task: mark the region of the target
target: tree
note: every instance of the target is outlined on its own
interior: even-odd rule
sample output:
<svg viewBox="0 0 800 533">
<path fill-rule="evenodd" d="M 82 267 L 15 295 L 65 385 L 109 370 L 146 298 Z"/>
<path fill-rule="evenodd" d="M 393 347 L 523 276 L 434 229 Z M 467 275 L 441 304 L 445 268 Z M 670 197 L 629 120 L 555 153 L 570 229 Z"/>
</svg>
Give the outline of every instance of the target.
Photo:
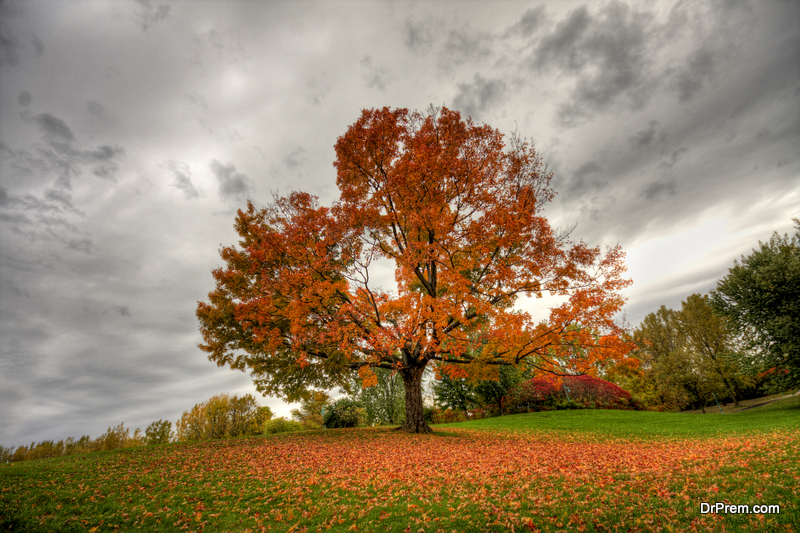
<svg viewBox="0 0 800 533">
<path fill-rule="evenodd" d="M 374 372 L 377 379 L 374 386 L 365 388 L 361 386 L 361 379 L 354 387 L 353 398 L 363 407 L 366 413 L 366 422 L 370 424 L 402 424 L 404 413 L 404 391 L 402 379 L 396 371 L 380 368 L 375 368 Z"/>
<path fill-rule="evenodd" d="M 376 384 L 375 368 L 393 369 L 403 378 L 405 397 L 404 431 L 430 432 L 423 415 L 421 386 L 424 370 L 432 363 L 479 379 L 489 365 L 515 365 L 526 359 L 543 371 L 581 373 L 601 360 L 618 357 L 630 350 L 613 318 L 625 301 L 618 292 L 630 283 L 623 278 L 623 251 L 617 246 L 603 252 L 554 231 L 541 212 L 555 194 L 549 186 L 551 178 L 532 146 L 515 135 L 506 140 L 497 130 L 465 120 L 456 111 L 431 109 L 427 117 L 404 109 L 369 109 L 337 140 L 335 165 L 341 199 L 330 207 L 319 206 L 316 196 L 297 191 L 258 211 L 250 202 L 235 218 L 240 247 L 223 247 L 220 253 L 227 266 L 213 271 L 217 288 L 196 308 L 204 343 L 199 345 L 219 365 L 250 371 L 259 391 L 297 401 L 316 388 L 348 387 L 348 373 L 357 372 L 367 387 Z M 537 322 L 512 307 L 519 295 L 539 297 L 546 293 L 565 296 L 564 303 L 552 309 L 548 320 Z M 377 260 L 394 262 L 396 289 L 376 287 L 373 279 Z M 481 349 L 469 354 L 470 335 L 480 324 L 488 328 Z M 594 348 L 574 357 L 575 345 Z M 569 329 L 582 323 L 586 330 Z M 587 330 L 601 332 L 596 339 Z"/>
<path fill-rule="evenodd" d="M 647 315 L 635 333 L 638 348 L 634 354 L 640 359 L 641 374 L 622 383 L 631 391 L 638 395 L 648 404 L 668 409 L 686 408 L 689 404 L 702 409 L 715 396 L 719 397 L 730 396 L 736 405 L 742 390 L 749 386 L 749 381 L 742 373 L 737 363 L 739 346 L 737 339 L 724 320 L 713 313 L 706 296 L 694 294 L 683 301 L 680 311 L 669 309 L 663 306 L 656 312 Z"/>
<path fill-rule="evenodd" d="M 719 378 L 737 408 L 739 405 L 740 390 L 748 385 L 746 378 L 742 375 L 736 361 L 737 356 L 735 335 L 728 327 L 725 320 L 714 313 L 709 304 L 709 297 L 704 295 L 694 294 L 682 302 L 682 307 L 679 317 L 680 326 L 687 339 L 692 350 L 705 359 L 705 363 Z"/>
<path fill-rule="evenodd" d="M 794 219 L 797 228 L 794 236 L 785 235 L 781 238 L 776 231 L 767 243 L 759 243 L 760 248 L 746 257 L 742 255 L 741 262 L 735 261 L 727 276 L 718 282 L 716 289 L 711 292 L 711 304 L 716 312 L 727 318 L 735 329 L 742 335 L 754 339 L 754 344 L 761 348 L 763 359 L 760 370 L 768 373 L 772 383 L 772 390 L 783 390 L 800 384 L 800 220 Z"/>
<path fill-rule="evenodd" d="M 453 410 L 459 410 L 463 411 L 467 420 L 469 420 L 469 409 L 476 405 L 478 401 L 477 395 L 473 385 L 468 381 L 466 377 L 451 377 L 447 374 L 443 374 L 440 379 L 434 383 L 434 389 L 436 397 L 436 403 L 443 407 L 447 407 Z"/>
<path fill-rule="evenodd" d="M 188 441 L 208 439 L 216 439 L 261 433 L 264 422 L 270 418 L 272 413 L 267 407 L 265 412 L 258 404 L 254 396 L 248 393 L 242 397 L 220 394 L 211 397 L 208 401 L 196 405 L 190 410 L 184 412 L 181 418 L 176 424 L 176 440 L 181 441 Z"/>
<path fill-rule="evenodd" d="M 291 414 L 293 419 L 299 422 L 303 422 L 305 425 L 314 429 L 323 427 L 324 419 L 324 411 L 330 404 L 331 397 L 325 391 L 312 391 L 310 395 L 303 400 L 300 408 L 291 410 Z"/>
<path fill-rule="evenodd" d="M 504 402 L 505 398 L 513 387 L 522 381 L 522 375 L 518 367 L 511 366 L 499 366 L 497 379 L 487 379 L 478 381 L 475 385 L 474 390 L 483 401 L 484 403 L 497 405 L 500 416 L 503 416 Z"/>
<path fill-rule="evenodd" d="M 149 445 L 168 443 L 170 441 L 172 432 L 172 424 L 170 421 L 160 419 L 151 423 L 145 430 L 146 442 Z"/>
<path fill-rule="evenodd" d="M 366 412 L 358 402 L 350 398 L 341 398 L 327 408 L 324 417 L 324 427 L 329 428 L 349 428 L 361 426 L 365 422 Z"/>
</svg>

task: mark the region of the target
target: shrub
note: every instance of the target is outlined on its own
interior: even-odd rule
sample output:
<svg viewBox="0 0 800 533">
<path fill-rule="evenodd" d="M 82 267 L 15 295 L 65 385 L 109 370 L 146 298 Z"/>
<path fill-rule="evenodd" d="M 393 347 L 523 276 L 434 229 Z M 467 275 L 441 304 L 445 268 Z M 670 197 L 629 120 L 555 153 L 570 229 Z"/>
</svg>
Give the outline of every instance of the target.
<svg viewBox="0 0 800 533">
<path fill-rule="evenodd" d="M 511 388 L 504 403 L 508 410 L 513 413 L 547 410 L 555 408 L 557 402 L 560 398 L 559 391 L 552 380 L 537 378 L 522 382 Z"/>
<path fill-rule="evenodd" d="M 613 384 L 604 380 L 586 375 L 579 376 L 566 376 L 562 378 L 536 378 L 518 384 L 510 390 L 505 401 L 509 411 L 514 413 L 549 410 L 553 409 L 600 408 L 625 409 L 643 409 L 641 402 L 632 399 L 628 392 Z"/>
<path fill-rule="evenodd" d="M 570 399 L 591 408 L 601 408 L 624 409 L 630 408 L 631 395 L 626 391 L 614 384 L 596 377 L 585 375 L 579 376 L 569 376 L 564 378 L 564 383 L 567 387 L 569 391 Z"/>
<path fill-rule="evenodd" d="M 366 418 L 366 413 L 359 403 L 349 398 L 343 398 L 338 400 L 330 406 L 326 408 L 324 416 L 324 427 L 329 428 L 348 428 L 363 425 Z"/>
<path fill-rule="evenodd" d="M 456 422 L 465 421 L 465 416 L 463 412 L 457 412 L 452 410 L 448 408 L 443 410 L 437 409 L 432 410 L 432 419 L 434 423 L 439 424 Z"/>
<path fill-rule="evenodd" d="M 291 420 L 281 417 L 265 422 L 264 427 L 264 434 L 274 434 L 278 433 L 303 430 L 304 428 L 302 423 L 297 421 Z"/>
</svg>

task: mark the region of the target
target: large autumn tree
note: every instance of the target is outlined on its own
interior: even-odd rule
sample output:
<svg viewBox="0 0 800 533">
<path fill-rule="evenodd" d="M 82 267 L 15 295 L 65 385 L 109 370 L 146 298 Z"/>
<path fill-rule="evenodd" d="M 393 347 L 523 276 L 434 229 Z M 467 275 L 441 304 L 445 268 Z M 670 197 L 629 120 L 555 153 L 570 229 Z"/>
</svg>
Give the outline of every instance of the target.
<svg viewBox="0 0 800 533">
<path fill-rule="evenodd" d="M 623 278 L 623 253 L 618 246 L 602 251 L 555 232 L 541 212 L 554 195 L 549 174 L 531 144 L 516 136 L 505 138 L 498 130 L 462 119 L 459 113 L 443 108 L 424 115 L 404 109 L 367 109 L 335 144 L 337 181 L 341 196 L 331 207 L 319 206 L 316 196 L 296 191 L 259 210 L 251 204 L 238 212 L 235 227 L 241 238 L 239 246 L 220 249 L 227 266 L 213 272 L 217 287 L 196 310 L 205 344 L 199 345 L 216 363 L 251 372 L 259 391 L 296 401 L 314 388 L 347 387 L 349 373 L 357 371 L 366 387 L 376 382 L 374 368 L 393 369 L 404 379 L 406 416 L 402 429 L 411 432 L 430 432 L 423 416 L 421 385 L 424 370 L 430 366 L 451 376 L 486 377 L 496 373 L 496 365 L 515 365 L 526 359 L 539 370 L 560 373 L 589 373 L 597 362 L 624 356 L 629 349 L 613 319 L 624 303 L 619 291 L 630 283 Z M 549 319 L 536 322 L 526 313 L 513 309 L 520 295 L 540 297 L 546 294 L 563 296 L 561 304 L 550 310 Z M 396 289 L 375 286 L 376 270 L 385 269 L 388 260 L 394 267 Z M 474 333 L 481 332 L 477 350 Z"/>
</svg>

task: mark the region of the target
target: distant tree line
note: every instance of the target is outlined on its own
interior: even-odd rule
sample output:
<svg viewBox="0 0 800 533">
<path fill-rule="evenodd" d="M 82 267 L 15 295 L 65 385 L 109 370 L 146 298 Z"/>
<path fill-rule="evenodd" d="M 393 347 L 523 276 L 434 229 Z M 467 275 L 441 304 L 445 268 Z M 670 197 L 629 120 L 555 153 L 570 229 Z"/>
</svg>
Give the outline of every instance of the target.
<svg viewBox="0 0 800 533">
<path fill-rule="evenodd" d="M 693 294 L 683 301 L 680 309 L 669 309 L 665 306 L 647 315 L 634 333 L 637 348 L 633 354 L 641 361 L 639 368 L 616 373 L 615 380 L 650 407 L 664 410 L 701 409 L 730 400 L 736 407 L 743 398 L 800 388 L 800 221 L 795 219 L 796 231 L 793 236 L 773 234 L 772 238 L 750 254 L 741 258 L 708 295 Z"/>
<path fill-rule="evenodd" d="M 185 412 L 175 425 L 174 432 L 172 422 L 160 419 L 149 424 L 144 433 L 138 428 L 131 434 L 130 429 L 123 426 L 124 422 L 114 427 L 109 427 L 105 433 L 93 440 L 87 434 L 78 439 L 71 437 L 66 440 L 33 442 L 28 446 L 20 446 L 16 448 L 0 446 L 0 463 L 59 457 L 70 455 L 162 444 L 172 442 L 202 440 L 261 434 L 272 417 L 272 413 L 269 407 L 259 405 L 253 395 L 249 394 L 242 397 L 219 394 Z"/>
</svg>

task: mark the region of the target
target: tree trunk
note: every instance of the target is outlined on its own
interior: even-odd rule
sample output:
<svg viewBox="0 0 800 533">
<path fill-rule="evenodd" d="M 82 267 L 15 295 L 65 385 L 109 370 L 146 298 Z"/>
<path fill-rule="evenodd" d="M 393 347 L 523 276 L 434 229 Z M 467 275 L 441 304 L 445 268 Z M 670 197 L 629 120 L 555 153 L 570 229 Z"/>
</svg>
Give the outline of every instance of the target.
<svg viewBox="0 0 800 533">
<path fill-rule="evenodd" d="M 412 433 L 432 433 L 432 430 L 425 421 L 422 397 L 422 378 L 425 366 L 403 367 L 399 372 L 403 379 L 405 391 L 405 420 L 402 426 L 397 429 Z"/>
</svg>

